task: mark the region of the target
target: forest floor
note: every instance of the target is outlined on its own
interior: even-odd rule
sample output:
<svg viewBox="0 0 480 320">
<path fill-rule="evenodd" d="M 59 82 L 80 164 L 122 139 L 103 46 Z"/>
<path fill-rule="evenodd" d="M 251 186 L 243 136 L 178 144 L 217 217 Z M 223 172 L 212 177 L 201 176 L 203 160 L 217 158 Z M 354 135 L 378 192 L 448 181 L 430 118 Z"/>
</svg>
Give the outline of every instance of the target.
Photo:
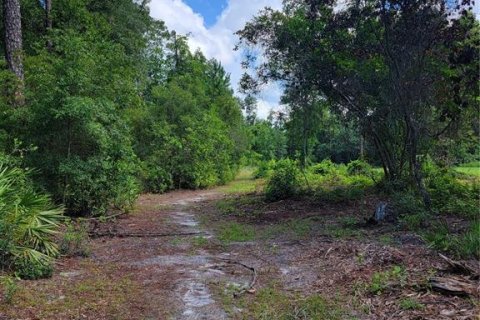
<svg viewBox="0 0 480 320">
<path fill-rule="evenodd" d="M 11 302 L 0 301 L 0 319 L 265 319 L 478 319 L 479 308 L 477 291 L 469 297 L 449 296 L 429 290 L 428 281 L 433 276 L 461 277 L 452 275 L 438 253 L 428 248 L 419 236 L 399 230 L 394 224 L 367 225 L 363 222 L 372 212 L 380 199 L 374 196 L 348 203 L 328 204 L 302 200 L 291 200 L 265 204 L 254 181 L 244 177 L 227 186 L 204 191 L 177 191 L 162 195 L 142 195 L 134 211 L 113 221 L 96 225 L 95 233 L 102 236 L 92 238 L 89 244 L 90 256 L 59 259 L 52 279 L 19 282 Z M 469 261 L 477 266 L 479 261 Z"/>
</svg>

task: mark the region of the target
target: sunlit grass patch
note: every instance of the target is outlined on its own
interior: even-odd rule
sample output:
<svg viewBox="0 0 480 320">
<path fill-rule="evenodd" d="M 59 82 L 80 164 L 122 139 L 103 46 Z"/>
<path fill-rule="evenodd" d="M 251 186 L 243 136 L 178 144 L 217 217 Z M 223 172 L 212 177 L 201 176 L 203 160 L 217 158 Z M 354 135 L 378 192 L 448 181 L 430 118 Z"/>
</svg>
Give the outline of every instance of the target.
<svg viewBox="0 0 480 320">
<path fill-rule="evenodd" d="M 253 176 L 254 168 L 247 167 L 240 170 L 240 171 L 235 180 L 225 185 L 226 186 L 219 187 L 219 191 L 220 191 L 226 194 L 240 194 L 253 193 L 262 189 L 262 184 L 265 182 L 262 180 L 255 180 Z"/>
</svg>

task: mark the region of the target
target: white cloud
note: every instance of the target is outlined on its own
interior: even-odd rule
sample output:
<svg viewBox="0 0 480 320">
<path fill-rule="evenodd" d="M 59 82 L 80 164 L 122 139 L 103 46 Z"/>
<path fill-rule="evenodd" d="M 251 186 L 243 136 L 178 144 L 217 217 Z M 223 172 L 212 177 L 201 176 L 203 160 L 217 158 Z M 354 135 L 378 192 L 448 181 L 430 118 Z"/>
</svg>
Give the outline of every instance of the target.
<svg viewBox="0 0 480 320">
<path fill-rule="evenodd" d="M 169 29 L 174 30 L 181 34 L 189 34 L 189 44 L 192 50 L 200 48 L 207 57 L 219 60 L 231 75 L 233 89 L 237 89 L 240 78 L 243 72 L 240 64 L 242 59 L 241 53 L 233 50 L 238 38 L 234 33 L 240 29 L 256 14 L 262 9 L 267 6 L 276 9 L 281 9 L 281 0 L 229 0 L 225 9 L 219 17 L 217 23 L 209 28 L 205 27 L 204 19 L 181 0 L 152 0 L 150 4 L 151 16 L 164 21 Z M 267 86 L 259 97 L 258 112 L 259 117 L 266 118 L 271 108 L 278 109 L 279 100 L 281 92 L 277 85 Z"/>
</svg>

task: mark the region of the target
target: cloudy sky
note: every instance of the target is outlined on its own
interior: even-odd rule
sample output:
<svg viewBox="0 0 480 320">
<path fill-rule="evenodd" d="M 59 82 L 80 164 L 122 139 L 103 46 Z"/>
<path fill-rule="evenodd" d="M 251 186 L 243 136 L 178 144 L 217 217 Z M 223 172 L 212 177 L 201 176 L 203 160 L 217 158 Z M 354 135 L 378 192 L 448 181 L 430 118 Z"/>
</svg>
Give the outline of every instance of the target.
<svg viewBox="0 0 480 320">
<path fill-rule="evenodd" d="M 199 47 L 208 58 L 215 58 L 221 62 L 225 68 L 231 75 L 233 88 L 238 90 L 238 82 L 243 72 L 240 65 L 241 60 L 241 54 L 233 50 L 237 40 L 235 33 L 261 9 L 267 6 L 277 9 L 281 8 L 281 0 L 151 0 L 150 8 L 152 16 L 165 22 L 169 29 L 174 30 L 181 34 L 190 34 L 189 41 L 193 51 Z M 277 86 L 273 85 L 265 89 L 259 96 L 258 116 L 265 119 L 271 109 L 278 109 L 278 103 L 281 91 Z M 475 6 L 475 11 L 479 17 L 480 7 L 480 0 Z"/>
<path fill-rule="evenodd" d="M 200 48 L 208 58 L 217 58 L 231 75 L 232 88 L 238 89 L 238 82 L 243 72 L 240 65 L 242 59 L 240 53 L 233 50 L 238 38 L 233 34 L 243 27 L 258 11 L 267 6 L 277 9 L 281 8 L 281 0 L 152 0 L 150 4 L 151 16 L 164 21 L 169 28 L 183 34 L 190 34 L 189 41 L 193 50 Z M 259 95 L 258 117 L 267 118 L 270 109 L 278 108 L 278 103 L 281 92 L 279 88 L 273 85 L 267 88 Z"/>
</svg>

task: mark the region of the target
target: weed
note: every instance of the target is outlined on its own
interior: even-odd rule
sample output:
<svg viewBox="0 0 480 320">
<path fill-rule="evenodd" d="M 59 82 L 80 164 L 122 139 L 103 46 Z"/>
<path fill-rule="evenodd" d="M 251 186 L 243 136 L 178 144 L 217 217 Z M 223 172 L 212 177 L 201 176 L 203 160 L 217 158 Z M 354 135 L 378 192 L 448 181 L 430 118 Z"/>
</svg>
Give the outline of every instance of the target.
<svg viewBox="0 0 480 320">
<path fill-rule="evenodd" d="M 420 310 L 424 308 L 425 306 L 413 298 L 404 298 L 400 300 L 399 305 L 401 309 L 406 310 Z"/>
<path fill-rule="evenodd" d="M 218 239 L 224 243 L 235 242 L 244 242 L 253 240 L 255 236 L 255 231 L 253 227 L 249 225 L 242 224 L 235 222 L 230 222 L 224 224 L 220 226 L 218 234 Z"/>
<path fill-rule="evenodd" d="M 3 299 L 6 304 L 8 304 L 12 303 L 13 298 L 18 289 L 17 279 L 13 277 L 7 276 L 3 277 L 0 277 L 0 282 L 4 288 L 4 299 Z"/>
<path fill-rule="evenodd" d="M 216 208 L 220 211 L 222 215 L 228 215 L 226 216 L 232 215 L 236 215 L 237 211 L 237 207 L 236 207 L 234 202 L 230 199 L 224 199 L 216 202 Z"/>
<path fill-rule="evenodd" d="M 29 280 L 33 280 L 52 277 L 53 272 L 53 268 L 52 264 L 50 260 L 43 260 L 21 259 L 17 259 L 15 262 L 15 276 L 21 279 Z"/>
<path fill-rule="evenodd" d="M 325 230 L 327 235 L 337 238 L 354 238 L 361 237 L 363 233 L 359 230 L 353 228 L 345 227 L 333 224 L 331 225 L 327 225 Z"/>
<path fill-rule="evenodd" d="M 208 240 L 208 239 L 202 236 L 197 236 L 192 239 L 192 244 L 193 246 L 198 248 L 202 248 L 207 246 L 209 241 Z"/>
<path fill-rule="evenodd" d="M 66 222 L 67 227 L 60 242 L 60 252 L 65 255 L 70 256 L 75 256 L 88 257 L 90 254 L 90 249 L 88 245 L 89 238 L 88 236 L 87 225 L 84 223 L 78 223 Z"/>
<path fill-rule="evenodd" d="M 294 219 L 281 223 L 271 225 L 265 228 L 261 233 L 261 237 L 265 239 L 269 239 L 277 237 L 277 236 L 286 235 L 292 236 L 298 238 L 302 238 L 310 234 L 313 227 L 313 221 L 309 219 Z"/>
<path fill-rule="evenodd" d="M 436 224 L 428 231 L 424 233 L 424 237 L 431 247 L 441 251 L 450 252 L 459 257 L 463 258 L 476 257 L 480 257 L 480 222 L 474 222 L 468 231 L 462 235 L 456 235 L 451 233 L 447 224 L 444 223 Z"/>
<path fill-rule="evenodd" d="M 246 314 L 249 315 L 245 318 L 250 318 L 262 320 L 278 319 L 278 320 L 301 319 L 344 319 L 347 313 L 337 301 L 330 301 L 317 294 L 303 298 L 289 295 L 283 293 L 278 289 L 274 287 L 260 289 L 254 302 L 247 306 Z"/>
<path fill-rule="evenodd" d="M 391 245 L 395 242 L 393 237 L 389 235 L 381 235 L 379 238 L 379 242 L 385 245 Z"/>
<path fill-rule="evenodd" d="M 394 285 L 399 285 L 402 287 L 406 284 L 407 276 L 405 269 L 399 266 L 395 266 L 391 269 L 383 272 L 375 272 L 372 277 L 371 281 L 367 288 L 370 293 L 378 295 L 381 294 L 385 291 L 390 287 Z"/>
<path fill-rule="evenodd" d="M 339 218 L 339 221 L 343 227 L 348 228 L 352 228 L 356 226 L 358 222 L 354 217 L 348 216 L 343 217 Z"/>
</svg>

